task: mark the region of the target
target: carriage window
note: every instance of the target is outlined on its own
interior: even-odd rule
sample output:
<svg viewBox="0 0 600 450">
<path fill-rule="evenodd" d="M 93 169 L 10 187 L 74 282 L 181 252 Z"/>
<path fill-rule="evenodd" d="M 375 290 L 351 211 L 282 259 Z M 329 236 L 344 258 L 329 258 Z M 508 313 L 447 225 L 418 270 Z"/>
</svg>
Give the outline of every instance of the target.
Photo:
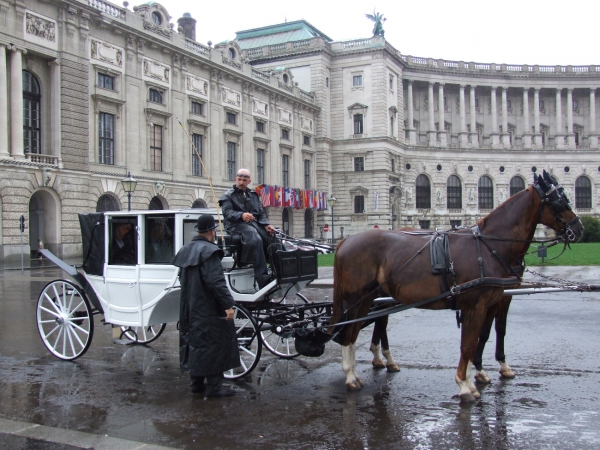
<svg viewBox="0 0 600 450">
<path fill-rule="evenodd" d="M 109 221 L 110 226 L 109 230 L 110 234 L 109 239 L 109 265 L 137 265 L 137 245 L 138 241 L 137 226 L 137 216 L 120 216 Z"/>
<path fill-rule="evenodd" d="M 586 176 L 582 176 L 577 179 L 575 185 L 575 207 L 579 209 L 592 208 L 591 195 L 591 182 Z"/>
<path fill-rule="evenodd" d="M 462 209 L 462 188 L 460 179 L 455 175 L 451 175 L 447 181 L 447 209 Z"/>
<path fill-rule="evenodd" d="M 525 189 L 525 182 L 522 177 L 516 176 L 510 180 L 510 196 L 512 196 L 521 191 Z"/>
<path fill-rule="evenodd" d="M 490 177 L 484 175 L 479 179 L 478 188 L 479 205 L 479 209 L 493 209 L 493 185 L 492 181 Z"/>
<path fill-rule="evenodd" d="M 416 184 L 416 207 L 419 209 L 427 209 L 431 208 L 431 188 L 429 179 L 424 175 L 422 174 L 417 177 Z"/>
<path fill-rule="evenodd" d="M 146 233 L 145 260 L 146 264 L 170 264 L 174 256 L 174 215 L 146 215 Z"/>
<path fill-rule="evenodd" d="M 193 237 L 197 236 L 197 232 L 193 229 L 197 222 L 197 219 L 189 219 L 183 221 L 183 245 L 185 245 L 190 242 L 193 238 Z"/>
</svg>

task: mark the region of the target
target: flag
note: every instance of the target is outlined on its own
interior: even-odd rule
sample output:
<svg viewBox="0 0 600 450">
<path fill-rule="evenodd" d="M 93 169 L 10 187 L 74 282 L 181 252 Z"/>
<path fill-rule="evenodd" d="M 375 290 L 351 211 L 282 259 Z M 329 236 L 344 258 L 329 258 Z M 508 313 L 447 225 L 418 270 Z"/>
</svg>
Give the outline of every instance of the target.
<svg viewBox="0 0 600 450">
<path fill-rule="evenodd" d="M 283 203 L 283 188 L 281 187 L 276 186 L 274 187 L 275 193 L 275 197 L 274 206 L 277 207 L 282 207 Z"/>
<path fill-rule="evenodd" d="M 305 190 L 304 193 L 304 207 L 307 208 L 311 208 L 309 190 Z"/>
<path fill-rule="evenodd" d="M 374 194 L 374 210 L 377 211 L 378 211 L 379 203 L 379 194 L 380 193 L 376 192 Z"/>
<path fill-rule="evenodd" d="M 314 208 L 315 207 L 314 203 L 314 192 L 313 190 L 309 190 L 309 206 L 310 208 Z"/>
<path fill-rule="evenodd" d="M 296 188 L 295 190 L 294 188 L 294 206 L 297 210 L 298 209 L 302 208 L 301 204 L 301 200 L 300 189 Z"/>
<path fill-rule="evenodd" d="M 284 191 L 285 197 L 284 195 L 284 200 L 283 207 L 288 207 L 292 206 L 292 188 L 286 187 L 285 187 Z"/>
<path fill-rule="evenodd" d="M 271 206 L 271 197 L 270 192 L 271 188 L 269 186 L 265 185 L 261 191 L 260 193 L 261 203 L 262 201 L 262 206 L 265 207 Z"/>
</svg>

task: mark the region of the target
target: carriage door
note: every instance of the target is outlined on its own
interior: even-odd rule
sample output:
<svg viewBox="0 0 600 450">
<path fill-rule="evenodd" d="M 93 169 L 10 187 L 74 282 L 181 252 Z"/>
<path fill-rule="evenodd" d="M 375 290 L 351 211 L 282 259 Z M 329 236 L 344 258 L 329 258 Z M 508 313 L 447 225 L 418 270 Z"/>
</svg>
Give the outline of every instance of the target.
<svg viewBox="0 0 600 450">
<path fill-rule="evenodd" d="M 140 229 L 137 215 L 119 215 L 108 218 L 105 261 L 105 301 L 109 304 L 105 311 L 106 322 L 121 325 L 138 326 L 141 319 L 141 305 L 139 291 L 139 269 Z"/>
</svg>

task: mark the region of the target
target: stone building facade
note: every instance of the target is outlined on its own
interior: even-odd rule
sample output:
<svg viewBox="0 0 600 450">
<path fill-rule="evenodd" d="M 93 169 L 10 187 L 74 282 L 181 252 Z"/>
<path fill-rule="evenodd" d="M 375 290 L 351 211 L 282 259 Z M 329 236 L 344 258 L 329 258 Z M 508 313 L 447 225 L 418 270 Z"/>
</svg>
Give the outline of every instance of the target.
<svg viewBox="0 0 600 450">
<path fill-rule="evenodd" d="M 448 229 L 453 226 L 472 224 L 510 196 L 532 182 L 532 172 L 544 169 L 555 175 L 565 188 L 578 214 L 600 215 L 600 167 L 596 91 L 600 85 L 600 66 L 549 66 L 492 64 L 438 60 L 403 55 L 380 36 L 337 43 L 302 21 L 240 32 L 236 40 L 253 66 L 264 70 L 285 68 L 294 74 L 303 90 L 313 92 L 321 112 L 317 118 L 318 184 L 337 198 L 335 209 L 336 239 L 343 225 L 346 235 L 374 227 L 387 228 L 405 226 Z M 332 222 L 330 211 L 319 218 L 319 225 Z M 300 35 L 300 28 L 309 31 Z"/>
<path fill-rule="evenodd" d="M 238 168 L 247 167 L 253 172 L 253 183 L 282 184 L 284 160 L 288 165 L 286 176 L 290 187 L 316 189 L 317 163 L 313 124 L 319 109 L 312 94 L 297 88 L 289 71 L 286 75 L 265 73 L 247 64 L 236 42 L 214 46 L 195 42 L 195 20 L 187 14 L 174 25 L 165 7 L 153 1 L 130 10 L 102 0 L 11 0 L 0 4 L 0 261 L 20 258 L 20 216 L 26 218 L 25 242 L 32 250 L 37 249 L 37 237 L 42 238 L 47 248 L 62 256 L 81 255 L 81 241 L 77 213 L 128 208 L 128 198 L 120 181 L 130 173 L 139 182 L 131 198 L 131 209 L 175 209 L 215 205 L 215 199 L 231 186 Z M 268 208 L 271 222 L 297 235 L 314 235 L 317 211 Z M 202 165 L 192 146 L 201 153 Z M 211 193 L 209 176 L 216 195 Z"/>
</svg>

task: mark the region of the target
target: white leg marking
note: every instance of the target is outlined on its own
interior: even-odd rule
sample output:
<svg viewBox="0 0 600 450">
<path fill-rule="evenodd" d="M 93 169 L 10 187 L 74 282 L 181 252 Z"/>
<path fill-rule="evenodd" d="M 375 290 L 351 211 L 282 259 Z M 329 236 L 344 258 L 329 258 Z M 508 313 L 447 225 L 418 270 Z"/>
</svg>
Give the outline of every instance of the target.
<svg viewBox="0 0 600 450">
<path fill-rule="evenodd" d="M 355 360 L 355 344 L 351 344 L 347 346 L 342 346 L 342 368 L 346 375 L 346 386 L 349 391 L 359 390 L 361 386 L 358 381 L 355 372 L 356 363 Z"/>
<path fill-rule="evenodd" d="M 378 369 L 386 367 L 385 366 L 385 364 L 383 360 L 382 356 L 380 352 L 380 346 L 372 343 L 370 345 L 370 351 L 373 353 L 374 357 L 372 361 L 372 363 L 373 367 Z"/>
<path fill-rule="evenodd" d="M 477 398 L 481 396 L 474 384 L 471 377 L 472 373 L 472 361 L 469 361 L 466 372 L 466 380 L 465 380 L 468 384 L 468 386 L 472 395 Z"/>
<path fill-rule="evenodd" d="M 482 383 L 489 383 L 492 381 L 491 380 L 485 370 L 482 369 L 481 371 L 477 371 L 474 377 L 477 382 Z"/>
<path fill-rule="evenodd" d="M 353 363 L 352 370 L 355 380 L 359 387 L 358 386 L 359 389 L 363 387 L 364 386 L 364 382 L 359 378 L 356 372 L 356 343 L 352 343 L 354 344 L 351 344 L 352 348 L 352 359 Z"/>
<path fill-rule="evenodd" d="M 398 365 L 395 361 L 392 355 L 390 350 L 389 349 L 387 350 L 383 350 L 383 355 L 386 359 L 386 364 L 387 370 L 392 372 L 396 372 L 400 371 L 400 367 Z"/>
<path fill-rule="evenodd" d="M 515 377 L 515 373 L 506 362 L 500 362 L 500 369 L 499 371 L 502 377 L 507 378 L 513 378 Z"/>
</svg>

